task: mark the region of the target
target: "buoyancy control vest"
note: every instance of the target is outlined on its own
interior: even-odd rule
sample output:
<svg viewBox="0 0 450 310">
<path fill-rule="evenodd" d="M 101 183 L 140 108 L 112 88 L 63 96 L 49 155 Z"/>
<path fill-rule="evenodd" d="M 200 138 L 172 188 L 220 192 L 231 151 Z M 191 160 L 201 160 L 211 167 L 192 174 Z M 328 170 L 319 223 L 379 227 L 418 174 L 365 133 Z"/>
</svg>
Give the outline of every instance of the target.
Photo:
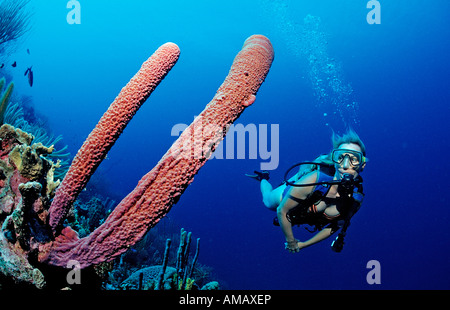
<svg viewBox="0 0 450 310">
<path fill-rule="evenodd" d="M 291 196 L 288 197 L 297 202 L 297 206 L 288 211 L 286 217 L 292 225 L 301 225 L 306 224 L 314 227 L 314 230 L 308 230 L 312 232 L 322 229 L 326 227 L 330 227 L 333 233 L 340 228 L 348 228 L 350 219 L 359 209 L 364 197 L 362 185 L 362 179 L 360 175 L 354 180 L 352 180 L 350 186 L 346 186 L 343 184 L 338 184 L 338 190 L 340 197 L 330 198 L 326 196 L 332 185 L 335 172 L 334 165 L 320 165 L 318 168 L 318 178 L 315 187 L 306 199 L 301 199 Z M 339 215 L 332 217 L 327 216 L 324 212 L 316 212 L 315 207 L 322 201 L 328 204 L 335 204 L 338 211 Z M 284 191 L 283 197 L 287 194 L 291 186 L 288 185 Z M 278 218 L 274 218 L 274 225 L 279 226 Z"/>
</svg>

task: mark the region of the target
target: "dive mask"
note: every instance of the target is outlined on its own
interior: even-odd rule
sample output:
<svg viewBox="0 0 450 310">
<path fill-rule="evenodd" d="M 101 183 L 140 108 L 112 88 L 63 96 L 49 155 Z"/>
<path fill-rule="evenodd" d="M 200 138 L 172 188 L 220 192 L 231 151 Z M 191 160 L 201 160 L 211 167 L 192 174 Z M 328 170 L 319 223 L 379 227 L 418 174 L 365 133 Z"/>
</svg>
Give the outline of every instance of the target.
<svg viewBox="0 0 450 310">
<path fill-rule="evenodd" d="M 348 157 L 349 161 L 350 162 L 352 166 L 358 166 L 364 164 L 366 161 L 366 159 L 362 153 L 362 152 L 352 150 L 348 149 L 334 149 L 332 152 L 332 161 L 335 163 L 340 164 L 344 161 L 345 157 Z"/>
</svg>

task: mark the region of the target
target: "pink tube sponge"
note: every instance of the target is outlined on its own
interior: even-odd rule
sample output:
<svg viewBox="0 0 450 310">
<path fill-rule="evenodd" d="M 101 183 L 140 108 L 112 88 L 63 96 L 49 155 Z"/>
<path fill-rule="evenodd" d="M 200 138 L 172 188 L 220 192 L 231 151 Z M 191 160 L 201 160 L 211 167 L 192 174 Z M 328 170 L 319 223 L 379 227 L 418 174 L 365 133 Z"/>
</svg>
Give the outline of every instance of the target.
<svg viewBox="0 0 450 310">
<path fill-rule="evenodd" d="M 65 228 L 53 243 L 41 248 L 39 259 L 52 265 L 65 266 L 69 260 L 75 260 L 79 262 L 82 268 L 105 261 L 108 261 L 121 254 L 136 242 L 166 214 L 192 181 L 195 175 L 211 155 L 217 145 L 224 137 L 224 132 L 217 134 L 222 130 L 234 122 L 248 105 L 254 102 L 256 93 L 264 80 L 270 68 L 274 55 L 272 45 L 266 37 L 259 35 L 254 35 L 246 40 L 242 49 L 235 58 L 229 73 L 212 100 L 203 111 L 183 133 L 161 159 L 155 167 L 140 180 L 136 188 L 123 199 L 102 225 L 85 238 L 79 239 L 70 228 Z"/>
<path fill-rule="evenodd" d="M 61 224 L 65 217 L 67 212 L 79 194 L 88 182 L 90 178 L 129 122 L 131 119 L 157 86 L 164 78 L 178 60 L 180 52 L 178 46 L 173 43 L 167 43 L 158 48 L 155 52 L 142 66 L 138 72 L 120 92 L 88 137 L 76 155 L 64 179 L 58 189 L 52 202 L 50 209 L 50 224 L 54 233 L 57 233 L 57 227 Z"/>
</svg>

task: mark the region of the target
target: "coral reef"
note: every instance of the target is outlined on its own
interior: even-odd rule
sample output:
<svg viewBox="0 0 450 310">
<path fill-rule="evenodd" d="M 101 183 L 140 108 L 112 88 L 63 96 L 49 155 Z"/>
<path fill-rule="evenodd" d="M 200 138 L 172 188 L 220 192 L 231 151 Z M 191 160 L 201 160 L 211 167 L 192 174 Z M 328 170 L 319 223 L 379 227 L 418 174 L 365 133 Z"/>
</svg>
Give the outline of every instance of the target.
<svg viewBox="0 0 450 310">
<path fill-rule="evenodd" d="M 177 61 L 179 53 L 178 47 L 173 42 L 163 45 L 145 62 L 140 70 L 123 89 L 105 113 L 80 149 L 63 181 L 55 192 L 57 184 L 53 180 L 55 165 L 44 157 L 52 154 L 53 148 L 40 144 L 30 145 L 34 137 L 8 125 L 3 125 L 0 131 L 1 146 L 0 151 L 0 190 L 2 231 L 0 235 L 0 284 L 3 277 L 19 283 L 27 283 L 39 288 L 46 286 L 48 268 L 68 268 L 69 261 L 76 261 L 79 267 L 86 270 L 93 266 L 98 270 L 107 270 L 109 262 L 123 254 L 138 241 L 167 214 L 224 137 L 227 129 L 255 99 L 255 95 L 266 77 L 274 57 L 271 43 L 265 36 L 255 35 L 246 40 L 242 49 L 235 58 L 228 75 L 212 100 L 172 146 L 153 169 L 140 180 L 136 188 L 121 201 L 102 224 L 86 237 L 80 239 L 78 233 L 69 226 L 63 224 L 75 200 L 107 153 L 137 110 Z M 181 284 L 192 288 L 193 281 L 186 278 Z"/>
<path fill-rule="evenodd" d="M 140 289 L 147 290 L 155 288 L 157 284 L 162 266 L 151 266 L 144 268 L 140 269 L 134 273 L 124 281 L 120 285 L 121 289 L 128 290 L 135 290 Z M 164 290 L 173 290 L 175 287 L 174 279 L 176 274 L 176 269 L 172 267 L 167 267 L 164 274 L 163 286 L 162 286 Z M 143 283 L 142 284 L 142 288 L 139 287 L 139 282 Z M 140 279 L 140 275 L 143 275 L 142 279 Z"/>
<path fill-rule="evenodd" d="M 14 83 L 10 82 L 5 91 L 1 96 L 0 99 L 0 125 L 4 123 L 5 114 L 11 97 L 12 92 L 14 88 Z M 3 90 L 3 88 L 6 82 L 5 78 L 1 78 L 3 79 L 0 79 L 0 94 Z"/>
<path fill-rule="evenodd" d="M 171 238 L 166 239 L 165 248 L 162 265 L 145 266 L 138 269 L 133 272 L 124 280 L 119 282 L 111 276 L 106 283 L 109 289 L 132 290 L 199 290 L 199 285 L 203 285 L 201 289 L 206 289 L 210 290 L 219 289 L 219 285 L 217 281 L 210 281 L 210 270 L 202 266 L 197 266 L 197 261 L 199 254 L 199 237 L 197 240 L 197 245 L 194 257 L 190 260 L 190 243 L 192 232 L 186 232 L 182 227 L 181 229 L 178 248 L 174 259 L 169 262 L 169 256 L 170 246 L 172 242 Z M 117 269 L 118 273 L 124 273 L 124 262 L 121 257 L 120 263 Z M 170 264 L 176 267 L 167 266 Z M 115 273 L 114 269 L 111 273 Z"/>
<path fill-rule="evenodd" d="M 192 276 L 199 253 L 199 248 L 200 238 L 197 239 L 197 243 L 196 252 L 193 260 L 190 266 L 188 264 L 190 245 L 192 232 L 187 233 L 182 227 L 180 235 L 180 243 L 179 248 L 177 252 L 177 265 L 176 263 L 177 277 L 176 282 L 179 289 L 187 289 L 193 285 L 193 280 Z M 167 253 L 167 247 L 166 250 Z"/>
<path fill-rule="evenodd" d="M 137 289 L 134 287 L 124 288 L 121 284 L 134 273 L 141 269 L 151 266 L 161 266 L 158 280 L 155 285 L 148 285 L 143 281 L 142 289 L 162 290 L 169 289 L 164 286 L 161 278 L 163 268 L 168 266 L 177 268 L 177 264 L 180 260 L 178 253 L 184 237 L 186 245 L 187 233 L 180 233 L 180 224 L 175 222 L 170 216 L 166 216 L 138 242 L 134 245 L 126 252 L 112 262 L 108 269 L 102 264 L 102 272 L 106 270 L 108 274 L 103 276 L 102 287 L 109 290 L 132 289 Z M 213 267 L 202 264 L 197 260 L 199 249 L 198 244 L 195 252 L 191 248 L 188 253 L 184 250 L 186 260 L 184 265 L 186 273 L 182 271 L 176 272 L 176 276 L 172 281 L 173 285 L 170 289 L 177 289 L 181 285 L 185 274 L 194 280 L 192 289 L 197 289 L 214 280 L 219 281 L 218 277 L 215 273 Z"/>
<path fill-rule="evenodd" d="M 72 212 L 74 214 L 69 214 L 67 220 L 68 223 L 73 229 L 77 231 L 80 237 L 84 237 L 88 235 L 98 227 L 104 221 L 108 214 L 112 211 L 115 201 L 108 198 L 104 200 L 97 195 L 93 195 L 88 201 L 84 202 L 80 199 L 76 200 Z"/>
<path fill-rule="evenodd" d="M 209 282 L 202 287 L 201 290 L 218 290 L 220 287 L 219 283 L 216 281 L 213 281 Z"/>
<path fill-rule="evenodd" d="M 26 10 L 26 6 L 31 0 L 5 0 L 0 2 L 0 47 L 8 42 L 15 41 L 26 33 L 30 28 L 30 21 L 31 13 Z"/>
<path fill-rule="evenodd" d="M 59 149 L 55 150 L 55 145 L 62 140 L 62 136 L 60 135 L 55 138 L 50 134 L 48 129 L 46 129 L 45 122 L 37 118 L 32 108 L 28 107 L 27 117 L 31 117 L 35 120 L 32 123 L 25 119 L 24 106 L 27 99 L 22 98 L 18 99 L 17 96 L 13 97 L 12 94 L 14 87 L 14 83 L 10 82 L 4 93 L 0 97 L 0 124 L 9 124 L 16 128 L 18 128 L 32 135 L 34 144 L 40 142 L 44 145 L 53 147 L 52 152 L 47 154 L 46 158 L 55 162 L 56 161 L 54 175 L 56 179 L 63 179 L 69 167 L 68 159 L 71 154 L 66 152 L 68 147 L 67 145 Z M 0 79 L 0 93 L 1 93 L 6 82 L 5 76 Z"/>
<path fill-rule="evenodd" d="M 30 145 L 33 140 L 33 136 L 9 125 L 5 124 L 0 127 L 0 219 L 2 223 L 2 229 L 0 233 L 0 278 L 11 278 L 20 283 L 28 283 L 41 289 L 46 284 L 42 272 L 30 264 L 30 254 L 37 251 L 38 245 L 49 241 L 50 231 L 48 225 L 48 205 L 58 184 L 53 181 L 54 164 L 42 156 L 51 152 L 51 148 L 46 147 L 39 143 Z"/>
</svg>

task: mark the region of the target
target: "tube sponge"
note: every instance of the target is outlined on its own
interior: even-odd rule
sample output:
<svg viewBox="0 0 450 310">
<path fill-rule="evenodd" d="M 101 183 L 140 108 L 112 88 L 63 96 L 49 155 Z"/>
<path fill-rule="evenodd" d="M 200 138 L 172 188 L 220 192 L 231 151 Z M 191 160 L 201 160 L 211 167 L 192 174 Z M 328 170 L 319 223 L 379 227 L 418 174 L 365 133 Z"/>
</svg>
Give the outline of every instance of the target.
<svg viewBox="0 0 450 310">
<path fill-rule="evenodd" d="M 50 208 L 50 224 L 54 233 L 57 234 L 58 226 L 64 221 L 66 214 L 97 168 L 121 134 L 129 122 L 138 110 L 175 64 L 178 60 L 180 51 L 177 45 L 173 43 L 166 43 L 157 49 L 153 55 L 145 62 L 137 73 L 120 92 L 81 147 L 73 160 L 71 165 L 66 175 L 57 191 Z"/>
<path fill-rule="evenodd" d="M 246 40 L 242 49 L 235 58 L 228 75 L 213 98 L 206 106 L 204 110 L 180 136 L 152 170 L 142 177 L 135 189 L 123 199 L 101 226 L 85 238 L 79 239 L 75 232 L 68 227 L 64 228 L 60 234 L 53 243 L 41 248 L 39 256 L 40 261 L 59 266 L 65 266 L 69 260 L 75 260 L 79 262 L 82 268 L 110 260 L 125 252 L 132 245 L 141 239 L 149 229 L 155 226 L 159 220 L 169 212 L 171 208 L 178 200 L 199 170 L 211 155 L 216 145 L 223 139 L 225 135 L 217 135 L 217 128 L 224 128 L 233 123 L 248 106 L 255 101 L 255 95 L 269 71 L 274 57 L 273 49 L 269 40 L 261 35 L 254 35 Z M 197 148 L 208 151 L 195 154 L 189 148 Z M 59 216 L 57 221 L 53 218 L 53 226 L 64 217 Z M 188 148 L 187 153 L 179 152 L 184 148 Z M 192 156 L 183 156 L 179 154 L 189 154 Z M 203 130 L 193 130 L 199 127 Z M 86 172 L 80 169 L 80 173 Z M 53 213 L 55 209 L 52 203 Z"/>
</svg>

